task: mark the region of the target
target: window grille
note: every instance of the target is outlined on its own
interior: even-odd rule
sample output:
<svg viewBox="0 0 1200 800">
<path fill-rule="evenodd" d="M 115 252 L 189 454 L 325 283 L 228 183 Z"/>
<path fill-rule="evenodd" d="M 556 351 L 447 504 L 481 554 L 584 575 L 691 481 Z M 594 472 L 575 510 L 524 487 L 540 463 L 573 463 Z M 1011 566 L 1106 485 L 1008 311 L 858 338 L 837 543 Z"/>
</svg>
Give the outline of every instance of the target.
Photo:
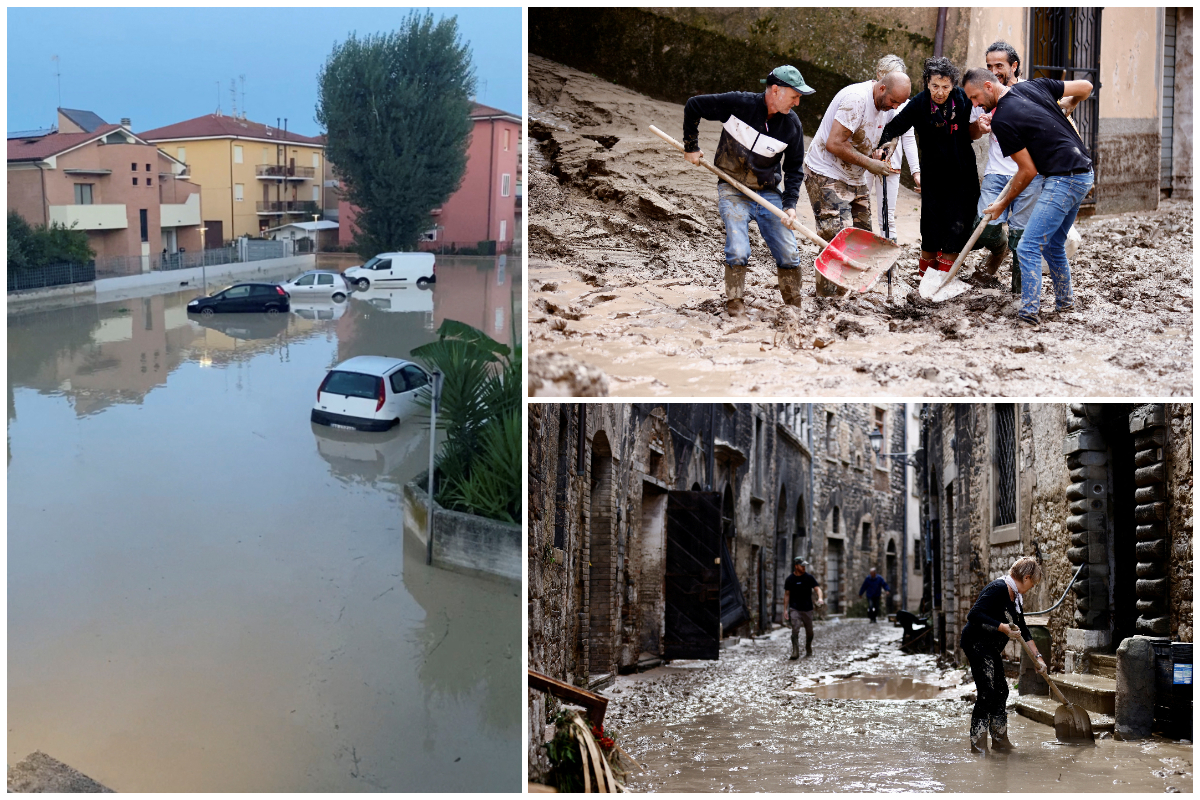
<svg viewBox="0 0 1200 800">
<path fill-rule="evenodd" d="M 1016 487 L 1016 441 L 1015 406 L 1011 404 L 997 404 L 995 408 L 995 487 L 996 491 L 995 510 L 995 525 L 1000 526 L 1016 523 L 1017 492 Z"/>
</svg>

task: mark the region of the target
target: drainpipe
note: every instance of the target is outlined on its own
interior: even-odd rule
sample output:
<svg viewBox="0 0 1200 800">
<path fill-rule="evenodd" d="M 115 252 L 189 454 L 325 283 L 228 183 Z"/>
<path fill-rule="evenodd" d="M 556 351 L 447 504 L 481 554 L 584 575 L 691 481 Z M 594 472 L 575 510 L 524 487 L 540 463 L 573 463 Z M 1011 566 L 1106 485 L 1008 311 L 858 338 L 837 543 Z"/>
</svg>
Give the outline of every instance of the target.
<svg viewBox="0 0 1200 800">
<path fill-rule="evenodd" d="M 46 192 L 45 175 L 45 171 L 42 162 L 34 162 L 39 171 L 41 188 L 42 199 L 43 219 L 42 224 L 49 227 L 48 210 L 48 200 Z"/>
<path fill-rule="evenodd" d="M 710 427 L 708 447 L 708 455 L 707 464 L 708 470 L 707 491 L 714 491 L 715 471 L 715 426 L 716 404 L 710 404 Z"/>
<path fill-rule="evenodd" d="M 487 225 L 486 238 L 491 241 L 492 207 L 493 200 L 492 195 L 494 188 L 493 184 L 494 176 L 495 136 L 495 119 L 491 119 L 490 143 L 488 173 L 489 172 L 488 186 Z"/>
<path fill-rule="evenodd" d="M 944 36 L 948 10 L 948 7 L 938 7 L 937 22 L 934 44 L 934 50 L 933 55 L 936 57 L 943 55 Z"/>
</svg>

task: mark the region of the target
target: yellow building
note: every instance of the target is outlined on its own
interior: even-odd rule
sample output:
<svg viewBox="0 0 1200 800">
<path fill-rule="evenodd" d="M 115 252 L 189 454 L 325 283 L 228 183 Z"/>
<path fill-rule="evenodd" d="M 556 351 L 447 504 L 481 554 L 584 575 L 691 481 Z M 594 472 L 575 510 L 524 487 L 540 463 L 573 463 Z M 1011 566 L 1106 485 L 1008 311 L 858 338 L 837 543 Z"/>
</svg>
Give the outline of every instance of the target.
<svg viewBox="0 0 1200 800">
<path fill-rule="evenodd" d="M 192 181 L 201 186 L 206 248 L 215 248 L 243 235 L 258 236 L 261 231 L 292 222 L 311 221 L 322 212 L 323 200 L 324 147 L 322 139 L 303 136 L 239 117 L 211 114 L 141 133 L 141 137 L 188 165 Z"/>
</svg>

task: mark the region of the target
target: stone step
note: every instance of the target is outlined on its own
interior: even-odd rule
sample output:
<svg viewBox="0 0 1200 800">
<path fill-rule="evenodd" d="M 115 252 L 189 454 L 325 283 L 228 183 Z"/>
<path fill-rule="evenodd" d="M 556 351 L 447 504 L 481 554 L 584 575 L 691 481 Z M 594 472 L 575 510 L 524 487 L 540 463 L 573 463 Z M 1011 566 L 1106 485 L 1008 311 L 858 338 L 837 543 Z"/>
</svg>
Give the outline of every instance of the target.
<svg viewBox="0 0 1200 800">
<path fill-rule="evenodd" d="M 1110 678 L 1115 680 L 1116 676 L 1117 663 L 1117 659 L 1116 655 L 1108 654 L 1090 653 L 1088 656 L 1090 673 L 1102 677 Z"/>
<path fill-rule="evenodd" d="M 1052 697 L 1033 695 L 1023 695 L 1016 701 L 1016 711 L 1024 716 L 1042 724 L 1053 727 L 1054 714 L 1060 703 Z M 1114 730 L 1114 718 L 1110 715 L 1097 713 L 1088 711 L 1094 733 Z"/>
<path fill-rule="evenodd" d="M 1115 705 L 1116 683 L 1115 679 L 1098 675 L 1069 673 L 1050 676 L 1065 697 L 1072 703 L 1088 711 L 1111 716 L 1115 713 Z"/>
</svg>

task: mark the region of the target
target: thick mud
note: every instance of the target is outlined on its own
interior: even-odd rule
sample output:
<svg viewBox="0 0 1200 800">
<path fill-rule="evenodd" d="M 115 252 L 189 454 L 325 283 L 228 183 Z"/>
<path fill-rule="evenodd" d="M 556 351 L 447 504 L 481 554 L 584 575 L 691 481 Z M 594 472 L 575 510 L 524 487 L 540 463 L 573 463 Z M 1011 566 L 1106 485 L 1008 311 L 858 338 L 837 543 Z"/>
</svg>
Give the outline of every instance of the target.
<svg viewBox="0 0 1200 800">
<path fill-rule="evenodd" d="M 1049 276 L 1044 279 L 1042 327 L 1032 331 L 1016 323 L 1015 296 L 1005 287 L 974 289 L 950 301 L 931 305 L 916 294 L 919 197 L 902 186 L 896 221 L 903 250 L 890 303 L 885 281 L 866 294 L 838 299 L 815 298 L 813 286 L 814 245 L 801 242 L 805 300 L 799 313 L 782 309 L 773 260 L 756 232 L 746 290 L 748 316 L 731 320 L 722 310 L 724 229 L 716 209 L 716 179 L 648 132 L 652 123 L 678 138 L 683 110 L 536 56 L 530 56 L 529 283 L 530 393 L 689 396 L 859 396 L 1188 395 L 1192 392 L 1192 204 L 1165 200 L 1157 211 L 1093 217 L 1077 224 L 1084 240 L 1071 264 L 1077 311 L 1055 315 Z M 701 148 L 713 154 L 720 130 L 718 123 L 701 122 Z M 985 251 L 970 255 L 959 277 L 969 277 Z M 802 191 L 799 218 L 812 227 L 812 212 Z"/>
<path fill-rule="evenodd" d="M 642 766 L 628 777 L 632 791 L 826 791 L 1081 792 L 1192 791 L 1192 744 L 1156 738 L 1140 742 L 1118 742 L 1105 733 L 1093 748 L 1059 745 L 1051 727 L 1035 723 L 1009 709 L 1009 737 L 1018 747 L 1013 753 L 973 756 L 969 750 L 968 730 L 974 689 L 964 672 L 929 655 L 909 656 L 897 650 L 901 629 L 856 619 L 817 623 L 813 658 L 790 662 L 787 630 L 722 650 L 719 662 L 681 661 L 638 675 L 620 677 L 604 694 L 611 698 L 605 723 Z M 837 695 L 836 687 L 901 686 L 930 687 L 910 699 L 876 697 L 865 687 L 846 691 L 846 695 L 822 699 L 815 690 Z"/>
</svg>

